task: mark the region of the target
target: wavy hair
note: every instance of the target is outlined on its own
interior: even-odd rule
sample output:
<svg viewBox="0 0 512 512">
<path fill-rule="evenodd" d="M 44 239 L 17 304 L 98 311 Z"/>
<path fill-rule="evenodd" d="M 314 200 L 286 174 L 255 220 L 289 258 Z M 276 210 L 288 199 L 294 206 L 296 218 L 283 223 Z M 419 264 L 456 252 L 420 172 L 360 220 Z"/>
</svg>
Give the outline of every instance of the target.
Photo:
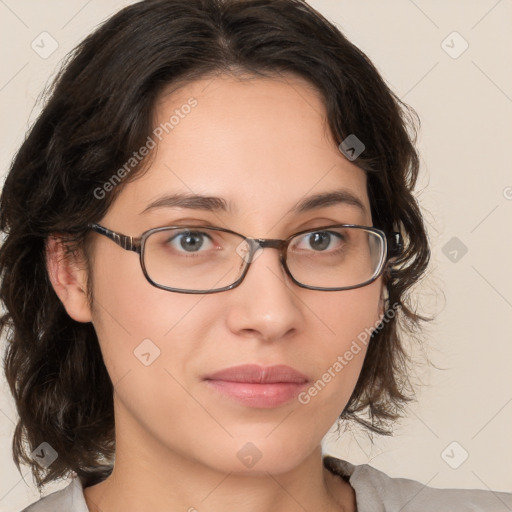
<svg viewBox="0 0 512 512">
<path fill-rule="evenodd" d="M 399 308 L 394 316 L 374 331 L 356 387 L 340 418 L 356 421 L 376 433 L 389 434 L 392 423 L 401 416 L 405 403 L 414 397 L 409 382 L 409 359 L 401 339 L 414 331 L 422 319 L 409 302 L 410 289 L 424 273 L 429 259 L 429 247 L 422 216 L 413 194 L 419 166 L 415 142 L 419 119 L 388 87 L 366 55 L 346 39 L 338 29 L 303 0 L 146 0 L 126 7 L 106 21 L 73 50 L 49 89 L 44 107 L 13 160 L 0 199 L 0 228 L 4 234 L 0 254 L 0 298 L 6 310 L 0 320 L 0 331 L 5 337 L 4 370 L 19 414 L 13 440 L 13 457 L 16 465 L 29 464 L 38 487 L 74 471 L 87 486 L 99 482 L 111 472 L 115 452 L 113 387 L 101 355 L 93 324 L 71 320 L 50 284 L 45 261 L 45 243 L 52 234 L 65 234 L 70 251 L 80 250 L 85 244 L 88 225 L 102 218 L 125 183 L 136 178 L 144 168 L 141 164 L 100 201 L 94 192 L 142 146 L 152 131 L 155 102 L 164 89 L 220 73 L 272 77 L 293 73 L 307 80 L 322 94 L 330 132 L 338 143 L 354 133 L 366 146 L 355 163 L 365 171 L 374 225 L 388 232 L 399 230 L 405 239 L 404 252 L 385 274 L 389 303 Z M 41 468 L 30 454 L 42 442 L 50 443 L 59 456 L 48 468 Z"/>
</svg>

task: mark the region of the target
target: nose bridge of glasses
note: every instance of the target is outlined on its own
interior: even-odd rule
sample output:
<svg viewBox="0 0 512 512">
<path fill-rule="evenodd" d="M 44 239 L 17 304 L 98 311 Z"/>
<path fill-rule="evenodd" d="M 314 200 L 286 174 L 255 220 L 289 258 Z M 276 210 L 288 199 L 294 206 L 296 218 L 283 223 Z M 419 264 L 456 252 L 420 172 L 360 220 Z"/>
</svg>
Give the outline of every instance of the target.
<svg viewBox="0 0 512 512">
<path fill-rule="evenodd" d="M 246 263 L 252 263 L 261 253 L 263 248 L 271 248 L 278 249 L 282 253 L 287 244 L 286 240 L 275 239 L 247 238 L 237 248 L 237 253 L 244 259 Z"/>
<path fill-rule="evenodd" d="M 253 239 L 257 244 L 259 247 L 264 248 L 273 248 L 281 250 L 282 249 L 286 246 L 286 242 L 285 240 L 275 239 Z"/>
</svg>

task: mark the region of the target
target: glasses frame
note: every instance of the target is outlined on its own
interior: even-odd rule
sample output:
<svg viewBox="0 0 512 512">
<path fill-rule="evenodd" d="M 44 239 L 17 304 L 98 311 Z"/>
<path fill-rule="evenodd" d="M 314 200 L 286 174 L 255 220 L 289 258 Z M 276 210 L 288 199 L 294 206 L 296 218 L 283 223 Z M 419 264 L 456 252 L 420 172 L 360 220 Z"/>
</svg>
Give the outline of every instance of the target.
<svg viewBox="0 0 512 512">
<path fill-rule="evenodd" d="M 205 225 L 195 226 L 165 226 L 150 229 L 144 232 L 138 237 L 134 237 L 116 232 L 96 223 L 89 223 L 88 228 L 101 235 L 106 237 L 125 250 L 136 252 L 139 256 L 140 264 L 144 275 L 148 282 L 157 288 L 173 292 L 192 294 L 203 294 L 216 293 L 233 289 L 240 285 L 247 274 L 257 249 L 272 248 L 279 250 L 280 254 L 280 261 L 287 274 L 294 283 L 302 288 L 321 291 L 342 291 L 354 289 L 369 285 L 380 277 L 390 259 L 399 256 L 403 250 L 403 240 L 400 232 L 393 232 L 388 236 L 380 229 L 373 227 L 351 224 L 335 224 L 306 229 L 295 233 L 286 239 L 266 239 L 245 237 L 244 235 L 228 229 Z M 153 281 L 146 270 L 144 259 L 145 243 L 149 236 L 157 232 L 169 229 L 187 229 L 194 230 L 205 229 L 229 233 L 237 236 L 246 241 L 250 249 L 248 256 L 244 259 L 245 267 L 239 278 L 231 285 L 219 288 L 204 290 L 190 290 L 165 286 Z M 311 232 L 328 230 L 333 228 L 350 228 L 363 229 L 374 233 L 381 239 L 383 248 L 378 267 L 370 279 L 360 284 L 344 287 L 329 288 L 306 285 L 296 280 L 289 269 L 286 261 L 288 247 L 292 240 L 298 236 Z"/>
</svg>

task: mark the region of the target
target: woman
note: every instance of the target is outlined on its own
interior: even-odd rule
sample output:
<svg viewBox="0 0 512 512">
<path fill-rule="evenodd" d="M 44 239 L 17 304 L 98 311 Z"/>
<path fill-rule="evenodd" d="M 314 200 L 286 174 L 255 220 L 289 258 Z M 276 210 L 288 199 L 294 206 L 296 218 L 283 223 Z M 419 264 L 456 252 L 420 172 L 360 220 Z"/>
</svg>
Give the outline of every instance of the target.
<svg viewBox="0 0 512 512">
<path fill-rule="evenodd" d="M 421 319 L 408 305 L 408 290 L 425 272 L 430 254 L 422 218 L 412 193 L 419 161 L 410 134 L 414 118 L 386 86 L 369 60 L 308 4 L 297 0 L 162 0 L 139 2 L 119 12 L 82 43 L 56 81 L 49 101 L 14 160 L 1 197 L 1 229 L 7 234 L 0 253 L 3 277 L 1 295 L 7 311 L 0 324 L 7 335 L 6 373 L 20 416 L 14 439 L 14 460 L 30 464 L 38 485 L 75 473 L 69 486 L 29 507 L 28 511 L 235 510 L 274 511 L 317 510 L 509 510 L 512 506 L 511 495 L 485 491 L 435 490 L 412 481 L 391 478 L 370 467 L 322 456 L 320 442 L 335 420 L 359 422 L 374 432 L 387 433 L 408 399 L 407 365 L 397 321 L 413 330 Z"/>
</svg>

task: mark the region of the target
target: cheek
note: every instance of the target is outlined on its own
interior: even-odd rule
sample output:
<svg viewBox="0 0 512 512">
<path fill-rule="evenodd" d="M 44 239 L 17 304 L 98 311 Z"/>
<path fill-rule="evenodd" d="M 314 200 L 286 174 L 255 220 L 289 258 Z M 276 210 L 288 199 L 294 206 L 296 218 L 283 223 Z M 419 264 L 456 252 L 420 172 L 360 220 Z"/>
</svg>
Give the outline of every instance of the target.
<svg viewBox="0 0 512 512">
<path fill-rule="evenodd" d="M 93 270 L 93 322 L 100 344 L 106 366 L 113 382 L 121 378 L 129 372 L 155 365 L 171 368 L 179 361 L 183 361 L 198 348 L 194 344 L 205 338 L 200 333 L 208 328 L 208 318 L 195 318 L 198 309 L 197 305 L 202 300 L 202 296 L 172 293 L 154 287 L 146 280 L 140 267 L 138 256 L 134 253 L 116 251 L 117 247 L 112 244 L 113 250 L 108 246 L 102 255 L 101 261 L 95 262 Z M 180 344 L 179 340 L 188 340 Z"/>
<path fill-rule="evenodd" d="M 380 307 L 381 287 L 380 280 L 371 285 L 350 291 L 336 292 L 330 297 L 319 296 L 317 303 L 312 302 L 310 307 L 321 323 L 322 334 L 315 337 L 314 343 L 315 349 L 310 355 L 310 363 L 315 369 L 316 380 L 300 399 L 305 405 L 314 400 L 332 404 L 331 411 L 341 413 L 355 386 L 363 364 L 371 334 L 380 321 L 381 313 Z"/>
<path fill-rule="evenodd" d="M 370 285 L 357 289 L 338 292 L 318 292 L 322 294 L 315 296 L 307 303 L 313 313 L 323 325 L 328 335 L 323 337 L 328 346 L 334 347 L 338 350 L 343 349 L 349 340 L 355 339 L 360 334 L 372 329 L 378 324 L 382 314 L 382 305 L 381 301 L 382 285 L 380 279 Z"/>
<path fill-rule="evenodd" d="M 193 365 L 194 358 L 204 350 L 203 344 L 208 330 L 220 313 L 213 308 L 211 299 L 209 303 L 210 316 L 206 316 L 204 307 L 199 303 L 205 300 L 205 296 L 171 293 L 152 286 L 143 275 L 138 259 L 127 253 L 127 257 L 123 254 L 117 256 L 117 263 L 108 265 L 107 261 L 116 261 L 114 254 L 102 257 L 102 264 L 98 264 L 94 270 L 93 321 L 106 367 L 116 392 L 115 397 L 118 411 L 130 411 L 129 416 L 137 418 L 147 431 L 152 431 L 157 427 L 164 430 L 157 435 L 163 438 L 178 435 L 173 429 L 181 430 L 176 426 L 176 410 L 191 412 L 195 405 L 188 390 L 187 373 Z M 196 410 L 193 414 L 203 420 L 194 422 L 198 425 L 204 424 L 204 411 Z M 187 435 L 200 435 L 192 428 Z M 127 417 L 126 413 L 121 413 L 125 423 Z"/>
</svg>

